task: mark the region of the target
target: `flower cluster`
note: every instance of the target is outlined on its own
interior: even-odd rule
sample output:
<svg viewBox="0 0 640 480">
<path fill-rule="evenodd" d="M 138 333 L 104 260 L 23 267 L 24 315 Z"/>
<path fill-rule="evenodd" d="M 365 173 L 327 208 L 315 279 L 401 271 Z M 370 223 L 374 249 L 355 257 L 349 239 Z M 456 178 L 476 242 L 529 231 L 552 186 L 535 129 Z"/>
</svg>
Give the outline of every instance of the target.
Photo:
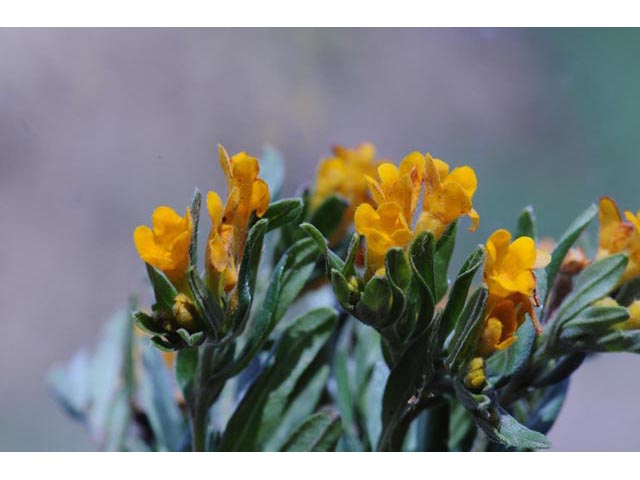
<svg viewBox="0 0 640 480">
<path fill-rule="evenodd" d="M 365 176 L 374 203 L 362 203 L 356 210 L 354 218 L 355 230 L 367 240 L 367 276 L 383 273 L 385 253 L 392 247 L 406 247 L 420 232 L 429 231 L 438 239 L 447 227 L 462 215 L 468 215 L 472 220 L 471 231 L 476 230 L 479 220 L 479 216 L 472 206 L 472 199 L 477 187 L 477 178 L 472 168 L 466 166 L 455 168 L 450 172 L 447 164 L 441 160 L 435 159 L 429 154 L 424 155 L 418 152 L 412 152 L 403 159 L 398 166 L 391 163 L 382 163 L 377 169 L 379 180 Z M 423 190 L 422 209 L 414 227 L 414 218 L 420 199 L 420 195 Z"/>
<path fill-rule="evenodd" d="M 270 204 L 270 194 L 268 186 L 259 176 L 259 165 L 257 159 L 244 152 L 230 156 L 220 144 L 219 149 L 220 164 L 225 177 L 228 192 L 224 203 L 216 191 L 207 192 L 206 204 L 212 226 L 206 243 L 206 283 L 216 300 L 233 290 L 238 280 L 238 266 L 242 259 L 252 215 L 262 217 Z M 152 228 L 142 225 L 135 229 L 133 237 L 138 254 L 143 261 L 166 276 L 178 293 L 172 300 L 171 319 L 174 324 L 191 332 L 198 330 L 199 325 L 196 316 L 192 292 L 187 279 L 188 270 L 191 266 L 190 251 L 194 229 L 193 213 L 187 208 L 185 216 L 181 216 L 168 206 L 157 207 L 152 216 Z"/>
</svg>

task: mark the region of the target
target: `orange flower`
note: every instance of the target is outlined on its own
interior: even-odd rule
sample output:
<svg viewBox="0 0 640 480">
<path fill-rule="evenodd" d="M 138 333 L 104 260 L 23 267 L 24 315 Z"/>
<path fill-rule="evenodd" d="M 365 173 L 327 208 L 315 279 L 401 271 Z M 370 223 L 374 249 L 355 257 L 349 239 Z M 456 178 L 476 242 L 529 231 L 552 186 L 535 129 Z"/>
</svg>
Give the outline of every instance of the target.
<svg viewBox="0 0 640 480">
<path fill-rule="evenodd" d="M 448 164 L 427 154 L 425 164 L 425 191 L 423 203 L 423 211 L 418 220 L 415 232 L 430 231 L 438 238 L 442 235 L 447 226 L 463 215 L 467 215 L 473 221 L 469 231 L 475 231 L 479 222 L 479 215 L 472 207 L 472 199 L 477 187 L 477 180 L 474 170 L 469 166 L 458 167 L 450 171 Z"/>
<path fill-rule="evenodd" d="M 254 212 L 259 217 L 263 216 L 268 208 L 270 200 L 270 191 L 265 181 L 259 178 L 259 167 L 258 160 L 244 152 L 229 157 L 223 146 L 219 145 L 220 163 L 226 178 L 229 192 L 225 206 L 218 194 L 212 191 L 207 194 L 207 208 L 212 224 L 207 243 L 206 260 L 208 283 L 217 295 L 220 285 L 228 292 L 236 286 L 238 276 L 237 266 L 241 262 L 251 217 Z"/>
<path fill-rule="evenodd" d="M 143 225 L 136 227 L 133 236 L 135 245 L 141 259 L 164 273 L 171 282 L 178 288 L 182 287 L 185 283 L 186 273 L 189 266 L 189 248 L 193 231 L 193 224 L 189 208 L 183 218 L 171 208 L 166 206 L 160 206 L 153 211 L 152 220 L 153 229 Z"/>
<path fill-rule="evenodd" d="M 520 237 L 511 243 L 511 233 L 506 230 L 497 230 L 489 238 L 486 244 L 486 254 L 484 272 L 484 278 L 489 290 L 489 299 L 487 308 L 490 312 L 505 299 L 511 301 L 512 308 L 519 316 L 521 312 L 529 312 L 536 329 L 540 334 L 541 329 L 534 311 L 536 280 L 534 269 L 544 267 L 550 260 L 550 254 L 541 250 L 537 250 L 533 239 L 529 237 Z M 501 310 L 501 315 L 495 318 L 505 320 L 504 310 Z M 502 327 L 506 327 L 504 320 Z M 501 308 L 506 309 L 506 305 Z"/>
<path fill-rule="evenodd" d="M 310 208 L 315 209 L 331 195 L 337 194 L 343 197 L 350 205 L 347 216 L 349 223 L 353 217 L 355 207 L 360 204 L 370 202 L 367 183 L 365 176 L 370 176 L 374 175 L 378 164 L 375 147 L 369 143 L 363 143 L 354 149 L 350 149 L 339 146 L 333 148 L 334 156 L 321 161 L 318 167 Z"/>
<path fill-rule="evenodd" d="M 608 197 L 601 197 L 599 204 L 599 220 L 600 224 L 599 237 L 599 245 L 597 259 L 618 253 L 627 253 L 629 261 L 620 281 L 620 285 L 640 275 L 640 210 L 635 215 L 630 211 L 625 212 L 626 221 L 624 221 L 614 200 Z"/>
<path fill-rule="evenodd" d="M 356 211 L 354 221 L 356 231 L 366 238 L 367 259 L 366 264 L 367 276 L 377 273 L 383 273 L 386 252 L 393 247 L 405 247 L 411 241 L 412 232 L 404 217 L 400 205 L 394 202 L 386 202 L 375 209 L 368 204 L 361 204 Z"/>
</svg>

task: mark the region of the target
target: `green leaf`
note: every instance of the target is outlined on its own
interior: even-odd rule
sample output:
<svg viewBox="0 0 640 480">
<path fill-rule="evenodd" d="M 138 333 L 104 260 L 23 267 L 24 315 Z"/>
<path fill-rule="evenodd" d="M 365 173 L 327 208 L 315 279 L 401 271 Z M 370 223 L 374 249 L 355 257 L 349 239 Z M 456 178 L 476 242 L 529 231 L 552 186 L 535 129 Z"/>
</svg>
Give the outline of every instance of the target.
<svg viewBox="0 0 640 480">
<path fill-rule="evenodd" d="M 598 213 L 598 208 L 593 203 L 589 208 L 576 218 L 561 237 L 556 246 L 551 256 L 551 260 L 545 269 L 545 274 L 546 281 L 544 286 L 541 286 L 539 294 L 542 300 L 542 304 L 546 303 L 547 294 L 553 286 L 554 280 L 567 253 L 571 247 L 576 241 Z"/>
<path fill-rule="evenodd" d="M 263 345 L 290 305 L 302 290 L 314 269 L 318 255 L 318 250 L 312 239 L 304 238 L 292 245 L 282 256 L 273 271 L 266 294 L 255 320 L 247 331 L 247 340 L 239 356 L 225 366 L 214 375 L 216 379 L 232 377 L 245 368 Z"/>
<path fill-rule="evenodd" d="M 485 254 L 484 247 L 479 245 L 469 256 L 465 261 L 453 285 L 446 305 L 443 311 L 439 333 L 439 343 L 443 344 L 445 340 L 458 322 L 458 319 L 467 299 L 468 292 L 474 277 L 476 273 L 484 263 Z"/>
<path fill-rule="evenodd" d="M 457 321 L 454 334 L 450 343 L 449 353 L 446 362 L 450 371 L 454 374 L 459 373 L 464 365 L 466 365 L 472 354 L 474 353 L 483 324 L 484 318 L 484 312 L 488 296 L 488 288 L 484 284 L 471 295 Z"/>
<path fill-rule="evenodd" d="M 378 276 L 373 276 L 366 284 L 360 300 L 356 307 L 357 318 L 368 325 L 374 325 L 379 328 L 383 328 L 389 320 L 392 321 L 395 319 L 388 319 L 388 314 L 392 300 L 392 290 L 386 277 Z"/>
<path fill-rule="evenodd" d="M 294 389 L 299 378 L 313 360 L 332 332 L 337 320 L 337 314 L 333 309 L 321 308 L 312 311 L 296 320 L 283 334 L 271 363 L 252 384 L 229 420 L 222 439 L 221 451 L 260 451 L 269 437 L 277 427 L 285 412 L 289 396 Z"/>
<path fill-rule="evenodd" d="M 434 263 L 435 287 L 435 303 L 439 302 L 444 296 L 448 288 L 448 269 L 455 245 L 458 224 L 457 220 L 448 226 L 436 243 Z"/>
<path fill-rule="evenodd" d="M 495 389 L 502 387 L 521 371 L 527 364 L 533 350 L 536 338 L 536 332 L 531 321 L 525 321 L 517 331 L 517 341 L 508 349 L 496 352 L 487 360 L 487 377 L 489 381 Z"/>
<path fill-rule="evenodd" d="M 125 386 L 126 381 L 125 374 L 127 351 L 130 346 L 130 336 L 133 326 L 129 313 L 124 311 L 118 313 L 111 318 L 103 330 L 100 343 L 91 361 L 91 371 L 89 379 L 90 385 L 90 408 L 88 418 L 90 429 L 102 445 L 107 444 L 107 431 L 114 402 Z"/>
<path fill-rule="evenodd" d="M 340 414 L 343 419 L 345 434 L 349 448 L 348 451 L 357 451 L 361 450 L 358 440 L 358 429 L 356 419 L 354 394 L 350 380 L 347 355 L 344 351 L 339 351 L 335 354 L 334 365 L 334 374 L 336 382 L 336 401 Z"/>
<path fill-rule="evenodd" d="M 273 200 L 279 198 L 284 183 L 285 171 L 285 163 L 280 152 L 276 149 L 270 146 L 265 146 L 260 159 L 260 176 L 268 185 L 272 201 Z"/>
<path fill-rule="evenodd" d="M 410 247 L 410 260 L 414 272 L 424 283 L 434 299 L 435 286 L 436 280 L 434 268 L 435 246 L 435 239 L 430 232 L 421 232 L 412 243 Z"/>
<path fill-rule="evenodd" d="M 488 437 L 492 441 L 510 448 L 523 449 L 549 449 L 550 443 L 544 434 L 530 429 L 521 424 L 500 406 L 494 402 L 486 394 L 474 394 L 470 392 L 459 382 L 455 380 L 454 387 L 458 399 L 471 415 L 475 423 Z"/>
<path fill-rule="evenodd" d="M 196 347 L 200 345 L 204 342 L 205 337 L 204 332 L 200 331 L 192 334 L 185 329 L 181 328 L 176 331 L 178 335 L 186 345 L 188 347 Z"/>
<path fill-rule="evenodd" d="M 365 390 L 362 397 L 359 402 L 360 409 L 363 413 L 365 428 L 369 445 L 374 447 L 379 443 L 382 427 L 381 423 L 382 407 L 382 402 L 389 373 L 389 369 L 384 361 L 377 361 L 374 365 L 372 370 L 370 379 L 366 386 Z"/>
<path fill-rule="evenodd" d="M 187 277 L 190 288 L 193 295 L 193 302 L 198 315 L 203 322 L 209 336 L 216 338 L 220 334 L 224 318 L 224 313 L 209 289 L 201 278 L 196 267 L 193 266 L 188 269 Z"/>
<path fill-rule="evenodd" d="M 105 439 L 102 448 L 105 451 L 122 451 L 125 442 L 131 416 L 130 399 L 126 391 L 121 388 L 115 395 L 110 405 L 108 413 L 108 420 L 105 427 Z"/>
<path fill-rule="evenodd" d="M 272 231 L 288 224 L 296 224 L 300 222 L 302 218 L 303 208 L 303 203 L 301 199 L 296 198 L 292 199 L 284 199 L 272 203 L 264 214 L 262 218 L 268 220 L 268 227 L 267 231 Z"/>
<path fill-rule="evenodd" d="M 392 248 L 387 251 L 385 258 L 385 273 L 391 293 L 392 297 L 391 307 L 387 316 L 387 320 L 380 326 L 385 326 L 395 322 L 399 322 L 404 312 L 406 303 L 405 300 L 405 292 L 409 285 L 411 278 L 411 271 L 402 248 Z"/>
<path fill-rule="evenodd" d="M 187 349 L 183 349 L 178 352 L 175 364 L 175 372 L 178 385 L 182 392 L 184 397 L 188 402 L 190 401 L 199 359 L 199 350 L 196 348 L 189 348 Z"/>
<path fill-rule="evenodd" d="M 90 405 L 91 400 L 90 379 L 91 372 L 89 355 L 84 351 L 80 351 L 74 355 L 67 364 L 55 366 L 51 371 L 48 378 L 48 383 L 51 388 L 57 400 L 71 416 L 77 419 L 82 419 L 87 415 Z"/>
<path fill-rule="evenodd" d="M 156 302 L 154 306 L 154 310 L 165 312 L 171 312 L 173 307 L 174 300 L 178 293 L 174 286 L 171 283 L 162 273 L 149 264 L 145 264 L 147 269 L 148 276 L 152 285 Z"/>
<path fill-rule="evenodd" d="M 502 444 L 506 446 L 518 449 L 531 449 L 536 450 L 549 448 L 551 444 L 545 435 L 539 432 L 530 429 L 521 424 L 498 405 L 497 409 L 498 417 L 498 423 L 492 428 L 484 428 L 485 433 L 494 441 Z"/>
<path fill-rule="evenodd" d="M 140 311 L 133 314 L 137 326 L 146 332 L 152 335 L 161 335 L 165 333 L 165 330 L 160 323 L 159 320 Z"/>
<path fill-rule="evenodd" d="M 158 335 L 150 337 L 150 342 L 153 346 L 162 351 L 167 352 L 172 352 L 176 351 L 180 348 L 180 344 L 176 345 L 171 341 L 164 337 Z"/>
<path fill-rule="evenodd" d="M 175 391 L 168 374 L 168 370 L 164 363 L 161 353 L 152 348 L 145 348 L 142 354 L 143 365 L 142 376 L 140 383 L 140 403 L 148 418 L 153 431 L 157 450 L 164 451 L 177 451 L 184 434 L 184 420 L 175 400 Z"/>
<path fill-rule="evenodd" d="M 448 447 L 450 451 L 458 452 L 471 450 L 472 443 L 476 432 L 475 424 L 471 416 L 464 406 L 458 402 L 453 402 L 450 415 L 450 421 L 449 430 L 450 434 Z"/>
<path fill-rule="evenodd" d="M 283 447 L 281 451 L 294 452 L 323 452 L 334 451 L 340 436 L 342 428 L 340 418 L 338 414 L 334 412 L 320 412 L 309 417 L 294 431 L 292 435 Z"/>
<path fill-rule="evenodd" d="M 132 314 L 122 311 L 111 318 L 103 330 L 97 350 L 91 358 L 84 350 L 75 355 L 68 364 L 52 369 L 48 381 L 57 399 L 70 415 L 86 424 L 92 436 L 98 443 L 98 448 L 111 451 L 123 449 L 127 440 L 126 435 L 131 412 L 131 398 L 134 388 L 132 357 L 133 327 Z"/>
<path fill-rule="evenodd" d="M 581 272 L 575 280 L 572 292 L 567 296 L 559 307 L 553 321 L 552 328 L 556 329 L 575 316 L 584 308 L 597 300 L 602 298 L 614 289 L 626 267 L 627 263 L 627 257 L 622 254 L 616 254 L 602 259 L 595 262 Z"/>
<path fill-rule="evenodd" d="M 532 206 L 527 206 L 521 213 L 518 218 L 517 225 L 515 232 L 515 239 L 523 236 L 528 237 L 535 239 L 536 237 L 535 218 L 534 211 Z"/>
<path fill-rule="evenodd" d="M 431 233 L 424 232 L 417 237 L 411 245 L 409 256 L 412 273 L 413 282 L 417 291 L 409 293 L 412 304 L 417 305 L 418 310 L 416 320 L 413 325 L 409 325 L 413 330 L 412 335 L 414 336 L 422 334 L 432 321 L 435 305 L 436 277 L 435 266 L 435 239 Z M 415 315 L 408 315 L 412 317 Z"/>
<path fill-rule="evenodd" d="M 408 288 L 411 278 L 411 269 L 402 248 L 395 247 L 388 250 L 385 257 L 385 272 L 388 279 L 403 292 Z"/>
<path fill-rule="evenodd" d="M 335 269 L 331 269 L 330 281 L 334 293 L 338 302 L 345 310 L 349 312 L 353 311 L 355 305 L 359 299 L 359 295 L 357 291 L 353 291 L 351 287 L 341 272 Z"/>
<path fill-rule="evenodd" d="M 532 381 L 531 385 L 539 388 L 555 384 L 564 380 L 570 376 L 582 363 L 587 355 L 583 352 L 573 352 L 557 358 L 550 359 L 544 369 L 538 372 Z"/>
<path fill-rule="evenodd" d="M 613 329 L 599 336 L 585 338 L 574 341 L 569 348 L 574 351 L 587 352 L 619 352 L 640 353 L 640 330 Z"/>
<path fill-rule="evenodd" d="M 189 250 L 190 265 L 194 266 L 198 265 L 197 255 L 198 239 L 199 221 L 201 206 L 201 202 L 202 196 L 199 190 L 196 187 L 190 209 L 190 211 L 193 223 L 193 232 L 191 238 Z"/>
<path fill-rule="evenodd" d="M 336 195 L 332 195 L 325 199 L 312 213 L 309 222 L 317 228 L 325 237 L 330 238 L 338 229 L 341 226 L 344 214 L 349 204 L 346 200 Z"/>
<path fill-rule="evenodd" d="M 562 382 L 554 385 L 547 388 L 535 411 L 531 415 L 527 422 L 527 427 L 544 434 L 548 433 L 555 422 L 560 412 L 565 400 L 570 380 L 568 378 Z"/>
<path fill-rule="evenodd" d="M 231 316 L 232 334 L 233 338 L 243 332 L 247 322 L 253 298 L 256 282 L 257 272 L 261 256 L 264 237 L 267 231 L 269 223 L 267 219 L 261 219 L 254 224 L 249 231 L 246 242 L 245 249 L 238 274 L 238 281 L 236 287 L 236 292 L 238 299 L 236 308 L 231 312 L 227 312 L 227 316 Z"/>
<path fill-rule="evenodd" d="M 356 233 L 354 233 L 350 241 L 347 251 L 347 253 L 342 272 L 344 276 L 356 276 L 355 261 L 360 245 L 361 237 Z"/>
<path fill-rule="evenodd" d="M 315 243 L 318 247 L 325 259 L 327 276 L 329 276 L 331 269 L 335 269 L 341 272 L 344 270 L 344 263 L 333 251 L 328 248 L 328 243 L 325 237 L 320 230 L 319 230 L 313 225 L 309 223 L 302 223 L 300 226 L 309 236 Z"/>
<path fill-rule="evenodd" d="M 624 321 L 629 318 L 629 313 L 626 308 L 618 306 L 589 306 L 583 310 L 572 319 L 566 322 L 562 327 L 560 338 L 562 341 L 570 344 L 575 340 L 581 337 L 588 336 L 600 336 L 613 325 Z"/>
<path fill-rule="evenodd" d="M 286 409 L 286 411 L 276 431 L 268 438 L 263 451 L 279 451 L 287 439 L 293 431 L 303 420 L 314 412 L 320 400 L 329 378 L 330 370 L 329 365 L 322 365 L 304 385 L 296 385 L 296 389 L 301 391 L 293 393 L 294 397 Z M 308 368 L 313 370 L 313 364 Z"/>
<path fill-rule="evenodd" d="M 424 373 L 428 367 L 427 362 L 427 347 L 429 343 L 429 332 L 425 331 L 413 341 L 404 354 L 391 370 L 387 382 L 384 393 L 381 416 L 383 429 L 378 449 L 383 451 L 398 450 L 402 445 L 408 424 L 403 423 L 404 416 L 411 407 L 410 399 L 418 393 L 418 388 Z"/>
</svg>

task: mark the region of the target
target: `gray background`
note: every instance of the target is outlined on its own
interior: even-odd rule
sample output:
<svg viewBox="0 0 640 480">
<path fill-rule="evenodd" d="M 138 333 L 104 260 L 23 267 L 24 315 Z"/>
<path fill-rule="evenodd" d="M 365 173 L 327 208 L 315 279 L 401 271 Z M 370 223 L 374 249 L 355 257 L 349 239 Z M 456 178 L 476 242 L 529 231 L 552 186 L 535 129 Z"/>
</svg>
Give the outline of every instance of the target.
<svg viewBox="0 0 640 480">
<path fill-rule="evenodd" d="M 0 30 L 0 329 L 0 450 L 85 450 L 93 447 L 83 429 L 63 416 L 44 386 L 48 368 L 84 346 L 92 346 L 105 319 L 125 305 L 129 293 L 144 291 L 144 270 L 136 255 L 131 236 L 135 225 L 148 222 L 154 206 L 167 203 L 182 211 L 197 184 L 202 190 L 223 186 L 215 151 L 218 141 L 234 152 L 242 149 L 257 153 L 266 143 L 279 147 L 287 161 L 288 193 L 310 178 L 317 162 L 334 142 L 350 145 L 373 140 L 383 156 L 397 159 L 414 149 L 431 152 L 453 164 L 472 164 L 481 182 L 475 204 L 482 217 L 477 233 L 460 235 L 459 254 L 481 242 L 496 228 L 512 226 L 521 207 L 534 203 L 542 233 L 557 237 L 579 211 L 603 194 L 612 194 L 624 208 L 638 210 L 640 73 L 639 30 L 466 30 L 444 29 L 418 30 L 179 30 L 4 30 Z M 639 357 L 609 354 L 589 361 L 575 376 L 564 412 L 550 435 L 556 450 L 640 450 Z"/>
</svg>

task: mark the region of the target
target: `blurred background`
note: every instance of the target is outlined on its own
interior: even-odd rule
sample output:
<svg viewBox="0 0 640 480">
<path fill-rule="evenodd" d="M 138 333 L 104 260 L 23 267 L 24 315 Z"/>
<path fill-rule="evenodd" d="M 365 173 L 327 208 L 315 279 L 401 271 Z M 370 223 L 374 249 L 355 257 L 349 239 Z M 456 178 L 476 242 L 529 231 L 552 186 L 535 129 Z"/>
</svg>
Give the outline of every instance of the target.
<svg viewBox="0 0 640 480">
<path fill-rule="evenodd" d="M 535 205 L 540 234 L 557 237 L 575 216 L 604 193 L 614 196 L 623 209 L 640 209 L 640 134 L 640 30 L 376 29 L 241 29 L 237 30 L 127 29 L 1 29 L 0 34 L 0 335 L 0 450 L 88 450 L 94 447 L 84 429 L 63 415 L 46 387 L 47 370 L 82 347 L 92 347 L 104 322 L 115 310 L 125 307 L 130 293 L 145 291 L 145 272 L 132 243 L 132 232 L 137 224 L 149 223 L 153 207 L 163 203 L 183 211 L 196 185 L 204 190 L 223 187 L 215 150 L 219 141 L 231 152 L 243 150 L 258 154 L 266 143 L 278 147 L 287 162 L 287 194 L 312 178 L 316 163 L 336 143 L 352 146 L 366 140 L 375 143 L 381 156 L 398 160 L 412 150 L 428 151 L 454 165 L 471 164 L 476 170 L 480 184 L 474 205 L 482 217 L 478 232 L 459 234 L 459 256 L 499 227 L 513 228 L 518 212 L 529 203 Z M 614 354 L 589 360 L 575 375 L 564 410 L 550 435 L 555 450 L 640 450 L 640 356 Z"/>
</svg>

